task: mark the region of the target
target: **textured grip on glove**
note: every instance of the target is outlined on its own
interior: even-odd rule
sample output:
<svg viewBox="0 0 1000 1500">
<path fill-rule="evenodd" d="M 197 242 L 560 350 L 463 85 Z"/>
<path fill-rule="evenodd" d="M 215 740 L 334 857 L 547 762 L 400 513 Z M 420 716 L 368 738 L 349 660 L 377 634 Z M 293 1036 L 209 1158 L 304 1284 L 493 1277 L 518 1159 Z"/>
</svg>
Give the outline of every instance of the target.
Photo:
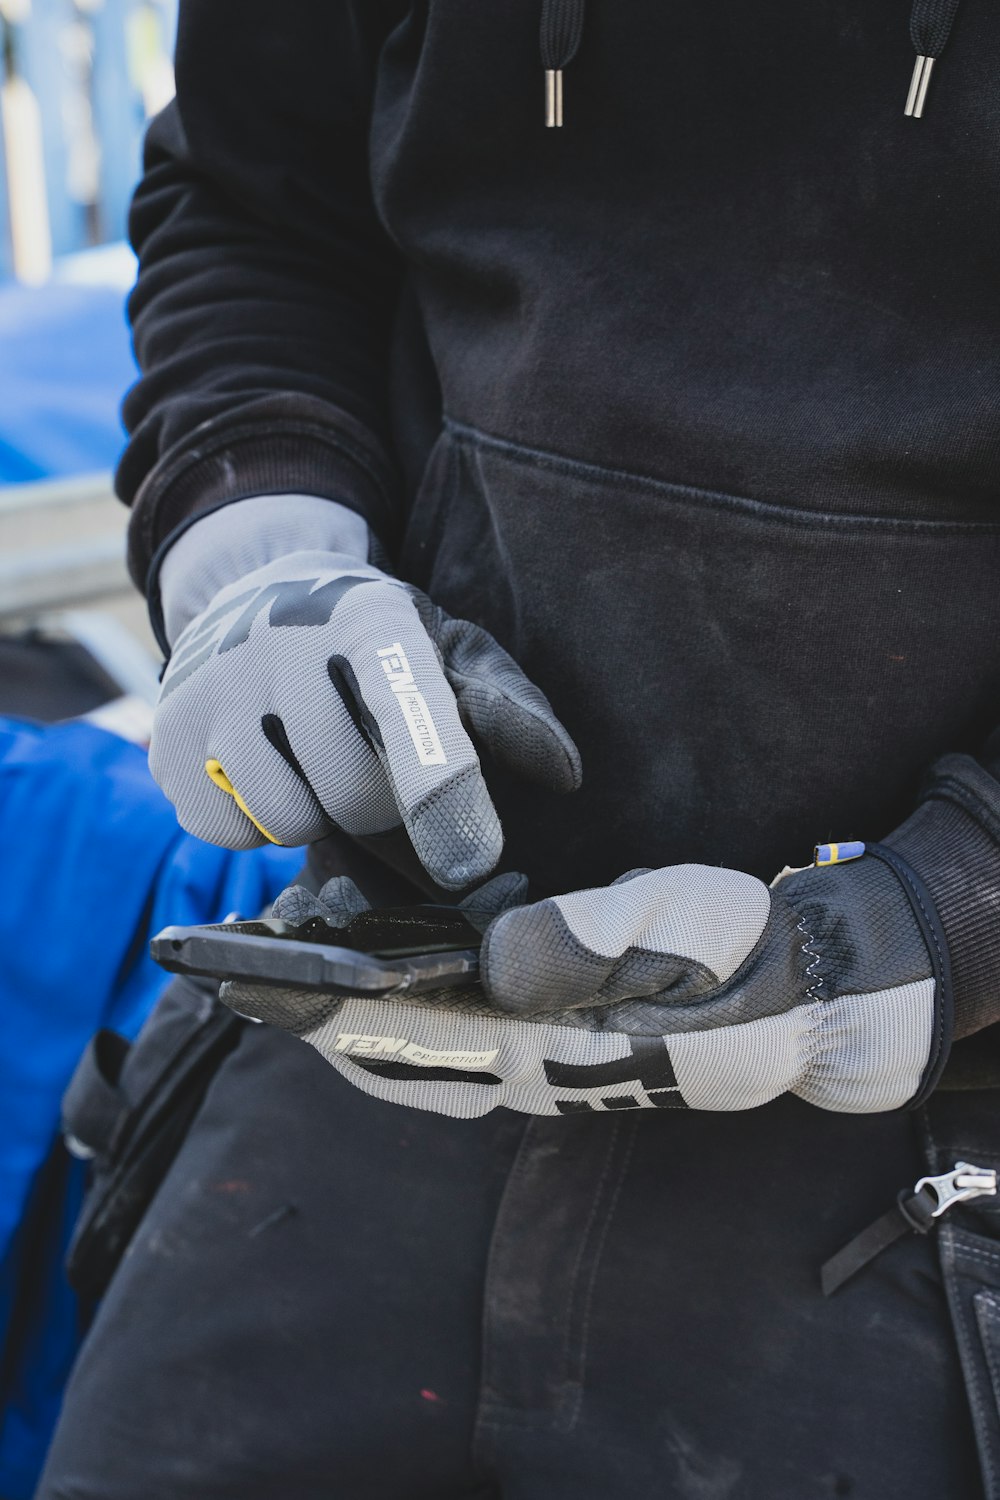
<svg viewBox="0 0 1000 1500">
<path fill-rule="evenodd" d="M 764 933 L 771 906 L 768 889 L 752 875 L 687 865 L 641 873 L 599 891 L 585 891 L 554 897 L 499 917 L 488 933 L 481 959 L 484 981 L 496 1004 L 513 1013 L 542 1013 L 613 1003 L 627 998 L 654 997 L 672 1005 L 708 992 L 731 978 Z"/>
</svg>

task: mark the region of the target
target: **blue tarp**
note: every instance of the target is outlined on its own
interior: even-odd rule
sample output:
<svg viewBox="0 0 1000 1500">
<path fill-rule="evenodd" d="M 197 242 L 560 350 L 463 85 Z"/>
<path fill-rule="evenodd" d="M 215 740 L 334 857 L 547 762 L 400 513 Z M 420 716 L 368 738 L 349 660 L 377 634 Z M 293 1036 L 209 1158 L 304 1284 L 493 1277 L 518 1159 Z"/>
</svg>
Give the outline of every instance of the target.
<svg viewBox="0 0 1000 1500">
<path fill-rule="evenodd" d="M 143 750 L 82 721 L 42 727 L 0 717 L 0 1013 L 4 1026 L 0 1058 L 0 1341 L 7 1341 L 0 1414 L 0 1495 L 5 1500 L 30 1500 L 77 1343 L 77 1311 L 61 1270 L 61 1255 L 82 1183 L 78 1168 L 71 1173 L 69 1191 L 58 1193 L 42 1236 L 27 1211 L 47 1170 L 65 1171 L 57 1146 L 60 1096 L 88 1039 L 102 1025 L 134 1036 L 168 979 L 148 958 L 145 938 L 166 924 L 221 920 L 228 912 L 256 913 L 294 876 L 302 863 L 302 851 L 270 848 L 235 854 L 206 844 L 180 831 L 173 808 L 154 784 Z M 28 1223 L 34 1254 L 42 1243 L 47 1265 L 25 1263 Z"/>
<path fill-rule="evenodd" d="M 0 285 L 0 485 L 109 469 L 116 461 L 125 440 L 118 413 L 122 395 L 137 376 L 124 312 L 124 294 L 119 277 L 115 284 L 58 281 L 35 289 L 12 282 Z"/>
</svg>

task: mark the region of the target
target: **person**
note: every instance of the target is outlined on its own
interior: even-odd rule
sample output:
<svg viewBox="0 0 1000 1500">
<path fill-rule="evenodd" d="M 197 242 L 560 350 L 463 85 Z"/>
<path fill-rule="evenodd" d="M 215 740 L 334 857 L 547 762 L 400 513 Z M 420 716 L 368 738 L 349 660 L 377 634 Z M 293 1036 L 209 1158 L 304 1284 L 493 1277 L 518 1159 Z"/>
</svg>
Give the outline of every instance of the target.
<svg viewBox="0 0 1000 1500">
<path fill-rule="evenodd" d="M 309 1005 L 292 991 L 230 996 L 258 1018 L 220 1070 L 109 1291 L 76 1369 L 39 1493 L 43 1500 L 499 1497 L 503 1500 L 997 1496 L 1000 1413 L 989 1373 L 1000 1354 L 995 1033 L 1000 899 L 996 401 L 999 100 L 988 70 L 998 24 L 987 7 L 914 1 L 910 31 L 892 4 L 709 6 L 510 0 L 504 4 L 194 0 L 180 6 L 176 100 L 152 125 L 130 227 L 141 265 L 130 309 L 143 376 L 128 397 L 119 490 L 132 509 L 129 562 L 169 654 L 151 761 L 184 826 L 224 845 L 309 844 L 309 873 L 278 909 L 334 915 L 435 891 L 462 902 L 483 928 L 482 998 L 466 1003 Z M 951 1173 L 959 1160 L 974 1167 L 971 1195 L 875 1254 L 830 1298 L 821 1294 L 820 1265 L 926 1175 Z M 914 44 L 920 97 L 906 102 Z"/>
<path fill-rule="evenodd" d="M 84 1189 L 84 1165 L 61 1149 L 60 1102 L 94 1030 L 135 1038 L 170 979 L 147 955 L 148 938 L 168 922 L 219 922 L 236 909 L 255 911 L 274 898 L 295 873 L 296 851 L 270 846 L 233 855 L 180 831 L 172 809 L 149 774 L 145 749 L 108 726 L 125 721 L 119 698 L 117 722 L 104 703 L 81 703 L 84 694 L 108 693 L 79 647 L 61 651 L 42 641 L 21 643 L 7 640 L 4 696 L 33 692 L 35 712 L 47 714 L 47 723 L 20 716 L 0 711 L 0 951 L 0 1008 L 4 1037 L 0 1066 L 0 1331 L 4 1352 L 0 1405 L 0 1494 L 7 1500 L 29 1500 L 35 1492 L 69 1372 L 90 1314 L 91 1301 L 68 1283 L 63 1262 Z M 70 717 L 86 706 L 87 717 Z"/>
</svg>

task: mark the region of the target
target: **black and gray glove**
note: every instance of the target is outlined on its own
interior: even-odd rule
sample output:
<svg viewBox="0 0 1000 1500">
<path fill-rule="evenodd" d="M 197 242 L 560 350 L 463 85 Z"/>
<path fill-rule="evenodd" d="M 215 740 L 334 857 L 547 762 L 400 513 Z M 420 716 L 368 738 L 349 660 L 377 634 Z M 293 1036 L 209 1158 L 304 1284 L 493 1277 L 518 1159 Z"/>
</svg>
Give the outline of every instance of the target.
<svg viewBox="0 0 1000 1500">
<path fill-rule="evenodd" d="M 336 998 L 227 986 L 223 996 L 238 1009 L 298 1033 L 358 1087 L 382 1099 L 461 1117 L 477 1117 L 500 1105 L 540 1116 L 636 1108 L 747 1109 L 789 1092 L 821 1107 L 842 1112 L 879 1112 L 912 1104 L 934 1086 L 953 1037 L 999 1017 L 1000 940 L 993 915 L 1000 894 L 1000 859 L 979 859 L 975 839 L 986 841 L 989 811 L 977 794 L 998 803 L 996 782 L 967 757 L 951 757 L 939 766 L 932 797 L 884 846 L 871 846 L 858 858 L 790 873 L 770 887 L 741 872 L 695 865 L 631 872 L 612 885 L 500 910 L 486 930 L 482 951 L 483 993 L 458 1002 L 453 993 L 411 1001 Z M 316 898 L 293 892 L 284 894 L 278 914 L 297 921 L 323 907 L 297 907 Z M 947 928 L 959 937 L 954 1000 Z M 505 906 L 518 899 L 515 887 L 504 889 Z M 480 905 L 489 908 L 490 887 L 483 888 Z"/>
<path fill-rule="evenodd" d="M 280 500 L 242 501 L 199 522 L 180 539 L 161 578 L 166 618 L 180 626 L 162 684 L 150 749 L 150 767 L 188 832 L 229 848 L 248 848 L 266 841 L 295 845 L 319 839 L 334 825 L 355 836 L 375 835 L 403 825 L 423 865 L 438 885 L 457 890 L 486 876 L 499 858 L 503 838 L 470 734 L 506 767 L 558 791 L 574 789 L 580 778 L 579 754 L 546 700 L 493 638 L 473 623 L 451 619 L 422 594 L 358 556 L 358 518 L 332 502 L 287 496 L 286 513 L 304 505 L 324 550 L 282 550 L 311 529 L 296 522 L 262 542 L 257 517 L 270 526 Z M 279 554 L 205 597 L 204 574 L 218 579 L 219 539 L 223 522 L 241 547 L 241 563 L 277 546 Z M 179 579 L 202 606 L 186 620 L 169 595 Z M 351 552 L 337 549 L 339 526 Z"/>
</svg>

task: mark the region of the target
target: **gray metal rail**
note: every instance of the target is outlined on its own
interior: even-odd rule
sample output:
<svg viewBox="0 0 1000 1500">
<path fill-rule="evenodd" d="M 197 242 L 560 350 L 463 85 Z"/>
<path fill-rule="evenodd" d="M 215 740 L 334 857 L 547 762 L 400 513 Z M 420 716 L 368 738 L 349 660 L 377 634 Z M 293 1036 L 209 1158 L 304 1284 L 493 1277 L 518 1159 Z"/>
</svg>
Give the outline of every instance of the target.
<svg viewBox="0 0 1000 1500">
<path fill-rule="evenodd" d="M 124 511 L 113 496 L 109 474 L 100 474 L 0 488 L 0 620 L 128 593 L 132 588 L 124 565 Z"/>
<path fill-rule="evenodd" d="M 126 512 L 113 496 L 110 475 L 105 473 L 0 488 L 0 632 L 20 632 L 26 628 L 45 636 L 79 641 L 117 684 L 128 701 L 151 706 L 157 695 L 158 665 L 147 630 L 135 628 L 144 613 L 124 566 Z"/>
</svg>

